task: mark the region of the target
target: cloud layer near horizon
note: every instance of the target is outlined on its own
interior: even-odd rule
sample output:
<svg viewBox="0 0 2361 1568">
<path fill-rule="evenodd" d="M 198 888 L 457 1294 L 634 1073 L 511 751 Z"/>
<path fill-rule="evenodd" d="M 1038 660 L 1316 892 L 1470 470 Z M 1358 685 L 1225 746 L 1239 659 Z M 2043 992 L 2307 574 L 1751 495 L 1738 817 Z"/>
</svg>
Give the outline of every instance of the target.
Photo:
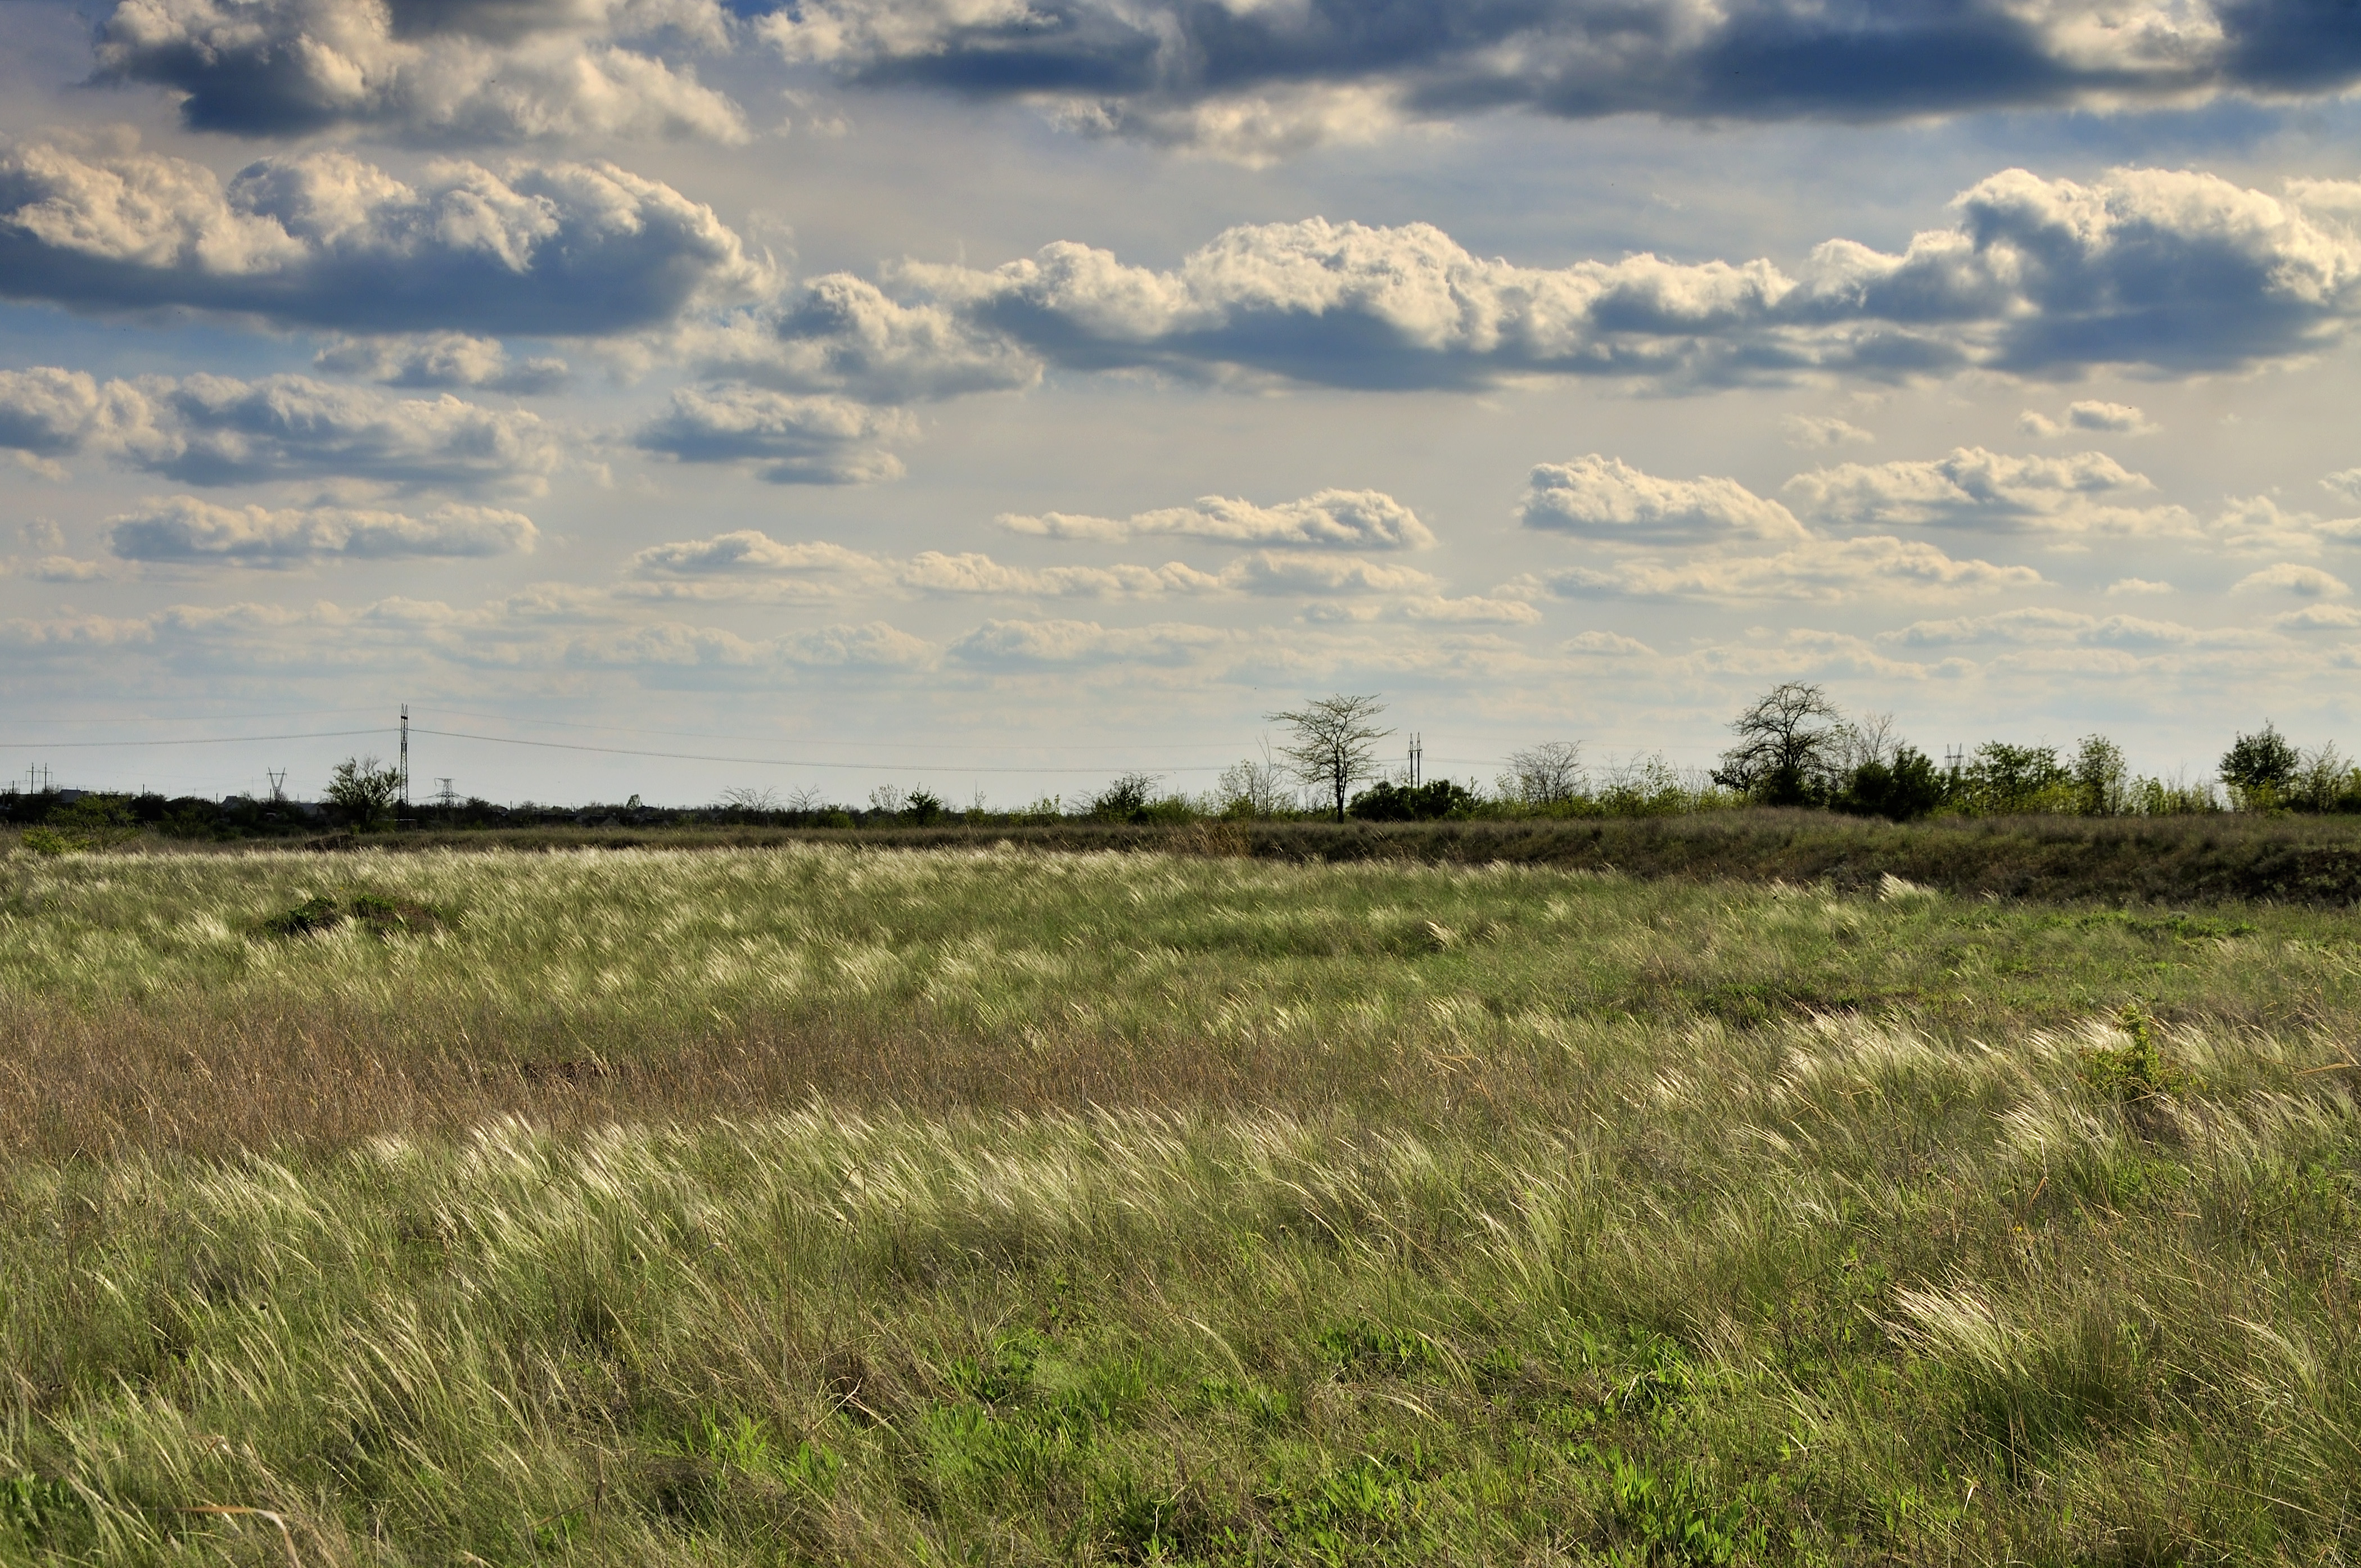
<svg viewBox="0 0 2361 1568">
<path fill-rule="evenodd" d="M 837 274 L 814 280 L 788 305 L 690 330 L 678 351 L 713 371 L 785 387 L 897 400 L 1031 384 L 1045 366 L 1080 372 L 1147 368 L 1190 379 L 1276 379 L 1350 389 L 1479 389 L 1531 378 L 1610 378 L 1682 389 L 1837 377 L 1878 382 L 1982 369 L 2039 377 L 2117 366 L 2177 376 L 2228 370 L 2314 352 L 2343 340 L 2361 309 L 2361 182 L 2291 181 L 2276 195 L 2197 171 L 2116 169 L 2093 181 L 2051 180 L 2015 168 L 1990 176 L 1955 198 L 1948 225 L 1921 231 L 1898 253 L 1830 238 L 1792 271 L 1768 259 L 1682 263 L 1648 254 L 1543 269 L 1475 256 L 1433 225 L 1380 227 L 1316 219 L 1230 228 L 1170 271 L 1136 266 L 1104 249 L 1067 241 L 992 269 L 903 262 L 875 282 Z M 2123 416 L 2090 405 L 2070 415 L 2076 428 L 2124 429 Z"/>
</svg>

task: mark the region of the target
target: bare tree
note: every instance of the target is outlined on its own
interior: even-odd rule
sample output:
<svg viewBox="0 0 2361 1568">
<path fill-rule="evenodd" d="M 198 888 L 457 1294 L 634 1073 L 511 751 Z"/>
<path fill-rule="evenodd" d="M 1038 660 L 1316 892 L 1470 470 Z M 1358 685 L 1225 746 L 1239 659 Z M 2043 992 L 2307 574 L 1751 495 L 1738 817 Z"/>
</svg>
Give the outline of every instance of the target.
<svg viewBox="0 0 2361 1568">
<path fill-rule="evenodd" d="M 1299 780 L 1333 795 L 1337 821 L 1344 821 L 1348 795 L 1354 783 L 1380 775 L 1371 746 L 1392 730 L 1376 727 L 1374 720 L 1384 709 L 1377 696 L 1334 696 L 1309 701 L 1301 709 L 1269 714 L 1267 718 L 1290 725 L 1293 739 L 1278 749 Z"/>
<path fill-rule="evenodd" d="M 1578 743 L 1552 741 L 1511 752 L 1508 759 L 1510 773 L 1502 777 L 1503 793 L 1528 806 L 1545 806 L 1572 800 L 1582 793 L 1585 781 Z"/>
<path fill-rule="evenodd" d="M 1817 685 L 1785 682 L 1773 688 L 1730 722 L 1740 742 L 1723 753 L 1714 782 L 1770 805 L 1795 805 L 1808 802 L 1828 784 L 1844 728 L 1838 708 Z"/>
<path fill-rule="evenodd" d="M 1849 777 L 1862 766 L 1872 763 L 1891 767 L 1901 745 L 1895 718 L 1891 712 L 1867 712 L 1836 726 L 1829 760 L 1832 772 L 1840 777 Z"/>
<path fill-rule="evenodd" d="M 723 806 L 752 813 L 769 813 L 780 809 L 779 795 L 775 788 L 765 786 L 737 786 L 723 790 L 719 798 Z"/>
<path fill-rule="evenodd" d="M 1290 806 L 1293 798 L 1287 770 L 1274 759 L 1267 740 L 1262 743 L 1260 759 L 1246 758 L 1221 773 L 1215 792 L 1224 810 L 1260 817 L 1269 817 Z"/>
</svg>

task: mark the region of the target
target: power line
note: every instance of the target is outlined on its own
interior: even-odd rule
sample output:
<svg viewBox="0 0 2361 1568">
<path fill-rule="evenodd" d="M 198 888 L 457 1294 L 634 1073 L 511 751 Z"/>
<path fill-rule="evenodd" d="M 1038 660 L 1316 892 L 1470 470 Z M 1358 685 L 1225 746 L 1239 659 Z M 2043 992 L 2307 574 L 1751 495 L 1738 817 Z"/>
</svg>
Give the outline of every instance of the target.
<svg viewBox="0 0 2361 1568">
<path fill-rule="evenodd" d="M 431 711 L 502 722 L 622 734 L 736 740 L 742 736 L 733 733 L 677 730 L 571 721 L 437 707 Z M 932 741 L 939 751 L 1104 751 L 1104 745 L 1036 745 L 1023 742 L 970 743 Z M 799 738 L 799 744 L 847 748 L 891 748 L 906 744 L 901 741 L 834 740 L 813 737 Z"/>
<path fill-rule="evenodd" d="M 890 768 L 906 772 L 925 771 L 937 765 L 921 762 L 853 762 L 677 752 L 538 740 L 436 729 L 416 725 L 412 733 L 533 748 L 649 758 L 770 766 L 868 771 Z M 984 766 L 940 764 L 939 771 L 1029 774 L 1049 773 L 1102 774 L 1109 771 L 1107 766 L 1085 768 Z M 1168 767 L 1166 773 L 1219 773 L 1227 763 Z"/>
<path fill-rule="evenodd" d="M 178 739 L 155 739 L 91 741 L 0 741 L 0 747 L 19 750 L 43 750 L 171 746 L 224 745 L 257 741 L 345 737 L 389 733 L 383 727 L 368 729 L 267 735 Z"/>
<path fill-rule="evenodd" d="M 680 752 L 529 740 L 412 726 L 412 733 L 505 745 L 655 759 L 851 771 L 933 771 L 1032 774 L 1044 773 L 1098 774 L 1106 773 L 1113 763 L 1089 767 L 998 766 L 923 762 L 841 762 Z M 0 749 L 41 750 L 198 746 L 390 734 L 397 732 L 388 728 L 366 729 L 245 736 L 83 741 L 0 742 Z M 1170 773 L 1219 773 L 1227 763 L 1168 766 L 1161 771 Z M 1495 766 L 1492 759 L 1439 759 L 1466 766 Z M 1035 750 L 1014 742 L 1009 749 Z"/>
<path fill-rule="evenodd" d="M 266 720 L 288 721 L 299 718 L 380 710 L 374 706 L 347 708 L 309 710 L 242 715 L 202 714 L 168 715 L 148 714 L 134 716 L 82 715 L 71 717 L 12 716 L 9 721 L 12 725 L 27 724 L 91 725 L 131 722 L 147 723 L 208 723 Z"/>
</svg>

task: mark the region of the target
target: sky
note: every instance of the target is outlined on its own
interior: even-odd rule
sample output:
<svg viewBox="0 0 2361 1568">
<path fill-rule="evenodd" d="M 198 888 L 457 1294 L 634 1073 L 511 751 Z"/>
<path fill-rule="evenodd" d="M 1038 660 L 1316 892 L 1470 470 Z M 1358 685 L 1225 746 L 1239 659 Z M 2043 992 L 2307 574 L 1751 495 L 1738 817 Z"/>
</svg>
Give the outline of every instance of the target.
<svg viewBox="0 0 2361 1568">
<path fill-rule="evenodd" d="M 0 4 L 0 777 L 180 794 L 316 793 L 340 757 L 392 751 L 396 713 L 411 708 L 413 794 L 702 804 L 739 788 L 860 802 L 881 785 L 1001 806 L 1085 797 L 1126 771 L 1193 792 L 1278 735 L 1268 715 L 1330 692 L 1382 695 L 1389 758 L 1420 735 L 1429 773 L 1488 782 L 1518 747 L 1573 740 L 1599 771 L 1645 753 L 1709 766 L 1738 708 L 1775 682 L 1809 681 L 1927 750 L 2114 737 L 2137 772 L 2194 779 L 2266 718 L 2303 745 L 2361 745 L 2361 17 L 2346 0 L 56 0 Z"/>
</svg>

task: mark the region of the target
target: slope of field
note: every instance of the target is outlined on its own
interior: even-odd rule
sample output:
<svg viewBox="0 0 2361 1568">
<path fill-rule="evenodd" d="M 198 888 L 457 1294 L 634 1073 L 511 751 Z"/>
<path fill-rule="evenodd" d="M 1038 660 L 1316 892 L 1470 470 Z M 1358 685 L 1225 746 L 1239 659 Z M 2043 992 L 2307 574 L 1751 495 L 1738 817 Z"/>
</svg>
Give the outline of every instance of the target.
<svg viewBox="0 0 2361 1568">
<path fill-rule="evenodd" d="M 2005 1562 L 2332 1561 L 2361 1552 L 2361 1185 L 2349 1045 L 2361 1020 L 2361 925 L 2344 913 L 2274 906 L 2189 915 L 2031 906 L 1926 893 L 1632 880 L 1550 868 L 805 848 L 693 853 L 93 857 L 0 865 L 0 1561 L 49 1563 Z"/>
<path fill-rule="evenodd" d="M 1938 818 L 1900 825 L 1811 810 L 1752 807 L 1642 817 L 1543 817 L 1425 822 L 1207 821 L 1173 825 L 1098 823 L 869 826 L 857 830 L 757 826 L 580 826 L 360 837 L 336 833 L 308 841 L 313 849 L 485 849 L 757 848 L 827 842 L 913 849 L 972 849 L 1001 845 L 1060 851 L 1138 850 L 1291 861 L 1408 861 L 1448 864 L 1510 863 L 1599 871 L 1642 879 L 1823 882 L 1857 892 L 1890 874 L 1950 893 L 2046 901 L 2196 905 L 2264 901 L 2343 907 L 2361 904 L 2361 818 L 2225 813 L 2158 817 L 1997 817 Z"/>
</svg>

